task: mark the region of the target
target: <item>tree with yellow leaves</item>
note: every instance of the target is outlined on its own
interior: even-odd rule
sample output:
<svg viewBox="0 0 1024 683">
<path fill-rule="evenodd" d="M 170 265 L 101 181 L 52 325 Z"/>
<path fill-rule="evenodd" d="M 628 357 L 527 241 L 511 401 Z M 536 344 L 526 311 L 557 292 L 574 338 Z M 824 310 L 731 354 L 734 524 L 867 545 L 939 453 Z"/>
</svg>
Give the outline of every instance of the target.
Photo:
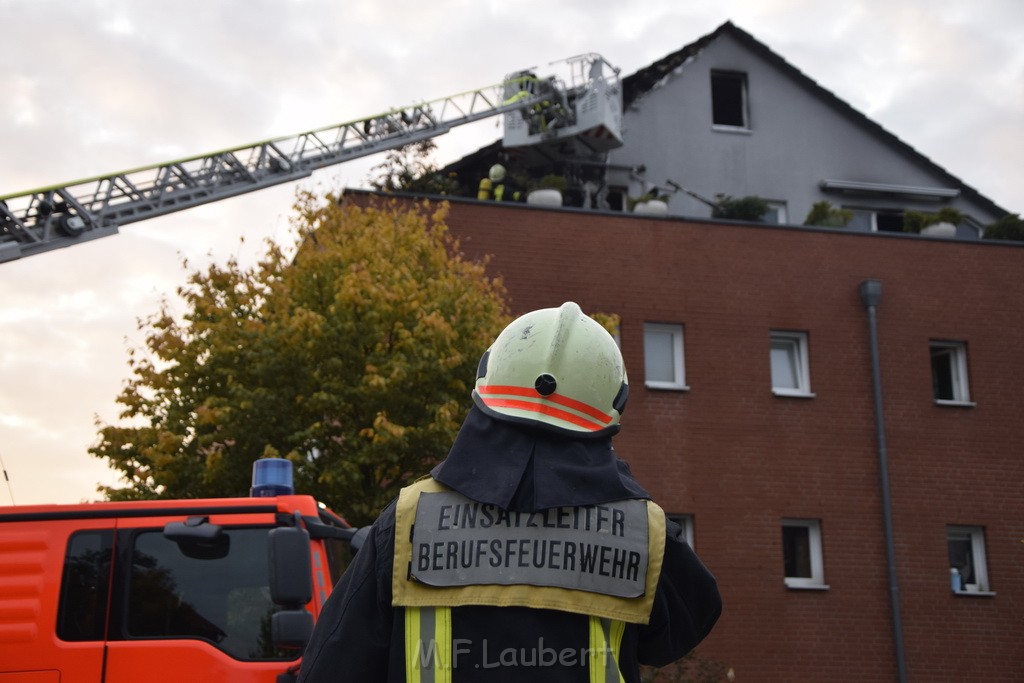
<svg viewBox="0 0 1024 683">
<path fill-rule="evenodd" d="M 485 348 L 509 320 L 502 282 L 487 276 L 484 263 L 465 260 L 445 224 L 446 205 L 421 204 L 413 211 L 390 204 L 359 208 L 330 195 L 322 198 L 303 193 L 296 204 L 297 240 L 293 258 L 272 242 L 258 265 L 246 270 L 235 261 L 192 273 L 178 292 L 187 310 L 178 320 L 165 300 L 157 314 L 139 324 L 146 333 L 144 349 L 130 350 L 131 375 L 117 401 L 124 407 L 121 425 L 99 425 L 99 443 L 89 451 L 122 473 L 125 486 L 100 489 L 112 500 L 247 495 L 253 460 L 266 456 L 287 457 L 294 465 L 297 491 L 314 495 L 357 523 L 370 522 L 403 485 L 444 457 L 469 407 L 476 366 Z"/>
</svg>

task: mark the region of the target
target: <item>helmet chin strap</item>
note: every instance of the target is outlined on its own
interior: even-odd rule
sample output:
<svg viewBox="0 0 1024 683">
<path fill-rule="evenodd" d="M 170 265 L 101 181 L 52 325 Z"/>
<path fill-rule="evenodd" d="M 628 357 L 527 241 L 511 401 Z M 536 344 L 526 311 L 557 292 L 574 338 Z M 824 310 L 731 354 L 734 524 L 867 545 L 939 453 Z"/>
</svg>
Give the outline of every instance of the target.
<svg viewBox="0 0 1024 683">
<path fill-rule="evenodd" d="M 627 382 L 623 382 L 613 402 L 613 407 L 619 414 L 621 416 L 627 403 L 629 391 Z"/>
<path fill-rule="evenodd" d="M 478 364 L 477 375 L 477 380 L 481 379 L 486 376 L 487 370 L 488 361 L 490 354 L 489 348 L 482 356 Z"/>
</svg>

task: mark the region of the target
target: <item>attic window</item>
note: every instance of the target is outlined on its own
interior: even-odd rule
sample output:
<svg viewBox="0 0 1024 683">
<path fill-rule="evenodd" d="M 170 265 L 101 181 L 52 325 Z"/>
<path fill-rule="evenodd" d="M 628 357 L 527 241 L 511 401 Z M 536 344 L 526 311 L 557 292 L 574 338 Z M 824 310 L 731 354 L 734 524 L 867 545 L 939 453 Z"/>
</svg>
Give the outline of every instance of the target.
<svg viewBox="0 0 1024 683">
<path fill-rule="evenodd" d="M 711 88 L 713 124 L 717 126 L 726 126 L 736 128 L 748 128 L 746 99 L 747 87 L 747 77 L 745 73 L 737 72 L 711 71 Z"/>
</svg>

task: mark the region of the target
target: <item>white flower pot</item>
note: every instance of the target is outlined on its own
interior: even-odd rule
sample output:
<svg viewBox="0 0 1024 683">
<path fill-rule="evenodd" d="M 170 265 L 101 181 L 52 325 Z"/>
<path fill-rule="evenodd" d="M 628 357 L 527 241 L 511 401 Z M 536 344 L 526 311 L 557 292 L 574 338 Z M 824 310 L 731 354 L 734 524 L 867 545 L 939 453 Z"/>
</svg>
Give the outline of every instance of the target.
<svg viewBox="0 0 1024 683">
<path fill-rule="evenodd" d="M 956 238 L 956 225 L 946 222 L 941 222 L 930 225 L 922 229 L 920 234 L 925 236 L 947 238 Z"/>
<path fill-rule="evenodd" d="M 667 202 L 660 200 L 649 200 L 647 201 L 636 204 L 633 210 L 634 213 L 649 214 L 667 214 L 668 208 Z"/>
<path fill-rule="evenodd" d="M 560 191 L 556 189 L 538 189 L 528 193 L 526 203 L 528 204 L 548 206 L 562 206 L 562 195 Z"/>
</svg>

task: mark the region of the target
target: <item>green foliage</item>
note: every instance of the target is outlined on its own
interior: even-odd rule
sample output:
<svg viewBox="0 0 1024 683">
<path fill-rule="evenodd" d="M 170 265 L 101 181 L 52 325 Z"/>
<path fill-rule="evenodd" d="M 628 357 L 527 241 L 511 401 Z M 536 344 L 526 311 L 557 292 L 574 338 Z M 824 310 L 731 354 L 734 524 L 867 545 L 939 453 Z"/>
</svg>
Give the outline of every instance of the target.
<svg viewBox="0 0 1024 683">
<path fill-rule="evenodd" d="M 124 425 L 98 425 L 100 439 L 90 452 L 121 472 L 125 487 L 102 489 L 110 499 L 181 498 L 248 495 L 253 460 L 263 456 L 284 456 L 295 464 L 296 489 L 328 503 L 356 524 L 370 522 L 406 482 L 421 475 L 446 454 L 468 408 L 478 359 L 509 319 L 501 281 L 487 277 L 484 264 L 463 259 L 444 222 L 447 207 L 426 204 L 401 212 L 394 204 L 362 209 L 328 196 L 322 202 L 307 193 L 296 204 L 297 249 L 294 260 L 272 243 L 259 265 L 245 270 L 234 261 L 192 273 L 178 292 L 187 310 L 178 320 L 165 300 L 159 312 L 139 325 L 146 333 L 145 348 L 130 351 L 132 374 L 119 397 Z"/>
<path fill-rule="evenodd" d="M 564 192 L 568 186 L 568 179 L 563 175 L 555 173 L 549 173 L 538 179 L 528 181 L 527 186 L 530 190 L 541 189 L 552 189 Z"/>
<path fill-rule="evenodd" d="M 963 213 L 951 207 L 944 207 L 933 213 L 913 211 L 905 211 L 903 214 L 903 231 L 911 233 L 919 233 L 926 227 L 939 223 L 949 223 L 956 225 L 964 221 L 966 217 Z"/>
<path fill-rule="evenodd" d="M 621 316 L 616 313 L 609 313 L 596 312 L 587 314 L 591 317 L 603 327 L 610 334 L 614 337 L 619 334 L 621 325 Z"/>
<path fill-rule="evenodd" d="M 834 207 L 827 199 L 813 204 L 804 222 L 805 226 L 834 227 L 844 227 L 853 219 L 854 215 L 852 210 Z"/>
<path fill-rule="evenodd" d="M 432 156 L 437 147 L 433 139 L 426 139 L 388 151 L 383 162 L 373 167 L 369 182 L 374 189 L 384 192 L 403 192 L 440 195 L 458 195 L 460 187 L 456 175 L 452 173 L 445 175 L 439 172 L 437 165 L 432 161 Z"/>
<path fill-rule="evenodd" d="M 1008 214 L 985 228 L 983 239 L 998 240 L 1003 240 L 1024 241 L 1024 221 L 1019 214 Z"/>
<path fill-rule="evenodd" d="M 756 196 L 748 196 L 740 198 L 734 198 L 725 194 L 716 201 L 717 206 L 711 210 L 713 218 L 753 221 L 760 221 L 770 208 L 766 201 Z"/>
</svg>

